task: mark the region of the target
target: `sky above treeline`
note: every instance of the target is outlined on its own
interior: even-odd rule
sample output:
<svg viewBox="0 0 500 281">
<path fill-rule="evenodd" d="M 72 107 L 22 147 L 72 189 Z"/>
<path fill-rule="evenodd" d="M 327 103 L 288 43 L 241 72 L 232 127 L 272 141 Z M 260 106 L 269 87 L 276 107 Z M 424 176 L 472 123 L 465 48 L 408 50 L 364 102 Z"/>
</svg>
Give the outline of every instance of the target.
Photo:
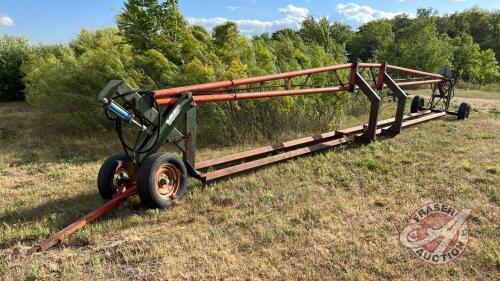
<svg viewBox="0 0 500 281">
<path fill-rule="evenodd" d="M 500 9 L 500 1 L 492 0 L 442 0 L 438 1 L 424 0 L 390 0 L 386 1 L 376 0 L 359 1 L 307 0 L 213 0 L 209 1 L 201 0 L 180 0 L 180 8 L 182 13 L 191 24 L 197 24 L 210 28 L 228 21 L 237 22 L 243 35 L 253 35 L 265 32 L 271 32 L 284 28 L 298 28 L 303 18 L 307 16 L 320 17 L 326 16 L 332 21 L 337 21 L 349 24 L 354 28 L 371 20 L 383 18 L 391 18 L 400 13 L 405 13 L 411 16 L 415 14 L 417 8 L 426 8 L 431 7 L 438 10 L 440 14 L 448 14 L 477 6 L 484 9 Z M 52 0 L 48 1 L 32 0 L 0 0 L 0 34 L 4 33 L 24 36 L 36 43 L 65 43 L 75 37 L 82 28 L 92 30 L 106 27 L 115 26 L 115 17 L 123 8 L 123 0 Z"/>
</svg>

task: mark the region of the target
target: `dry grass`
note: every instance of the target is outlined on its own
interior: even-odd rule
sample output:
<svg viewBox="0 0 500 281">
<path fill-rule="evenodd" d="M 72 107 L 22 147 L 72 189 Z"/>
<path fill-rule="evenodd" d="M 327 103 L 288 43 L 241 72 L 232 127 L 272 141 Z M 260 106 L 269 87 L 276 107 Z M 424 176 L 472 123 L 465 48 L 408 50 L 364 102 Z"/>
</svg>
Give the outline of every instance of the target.
<svg viewBox="0 0 500 281">
<path fill-rule="evenodd" d="M 163 212 L 143 209 L 136 197 L 50 251 L 29 256 L 26 250 L 41 240 L 101 204 L 95 188 L 95 180 L 100 164 L 104 158 L 118 149 L 113 135 L 108 134 L 99 139 L 82 139 L 56 136 L 37 123 L 38 113 L 21 103 L 0 105 L 0 246 L 0 279 L 7 280 L 27 279 L 99 280 L 138 279 L 142 280 L 215 279 L 241 280 L 340 279 L 345 280 L 415 279 L 493 280 L 500 277 L 500 120 L 497 113 L 474 112 L 468 121 L 458 122 L 449 117 L 407 129 L 398 137 L 381 140 L 366 146 L 350 146 L 294 160 L 204 187 L 193 183 L 188 196 L 180 205 Z M 474 209 L 469 224 L 471 236 L 466 254 L 456 263 L 437 267 L 420 262 L 398 244 L 398 235 L 412 211 L 421 205 L 433 201 L 442 201 L 453 205 Z M 200 157 L 207 158 L 236 148 L 215 150 L 200 150 Z"/>
<path fill-rule="evenodd" d="M 500 98 L 500 92 L 494 91 L 471 90 L 456 89 L 455 90 L 455 96 L 461 98 L 478 99 L 482 99 L 499 100 Z M 423 89 L 415 90 L 408 90 L 408 93 L 413 94 L 428 95 L 429 97 L 431 93 L 428 88 L 421 88 Z"/>
<path fill-rule="evenodd" d="M 500 93 L 498 92 L 475 90 L 467 90 L 455 89 L 455 97 L 453 100 L 453 107 L 457 108 L 461 102 L 468 102 L 473 106 L 473 110 L 477 112 L 479 111 L 488 112 L 498 115 L 500 112 Z M 431 96 L 431 91 L 427 89 L 418 89 L 416 90 L 408 90 L 407 93 L 413 96 L 418 95 L 429 97 Z"/>
</svg>

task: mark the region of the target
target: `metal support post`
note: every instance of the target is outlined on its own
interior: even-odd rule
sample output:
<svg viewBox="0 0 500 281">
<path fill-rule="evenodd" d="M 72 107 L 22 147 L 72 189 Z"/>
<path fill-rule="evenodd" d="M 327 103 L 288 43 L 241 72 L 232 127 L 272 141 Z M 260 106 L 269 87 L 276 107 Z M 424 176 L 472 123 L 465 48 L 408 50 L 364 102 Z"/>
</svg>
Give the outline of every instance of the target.
<svg viewBox="0 0 500 281">
<path fill-rule="evenodd" d="M 195 163 L 196 141 L 196 132 L 197 106 L 193 101 L 190 108 L 187 111 L 185 115 L 185 125 L 183 155 L 183 159 L 187 169 L 189 175 L 193 177 L 198 179 L 203 180 L 202 174 L 195 169 Z"/>
<path fill-rule="evenodd" d="M 354 62 L 351 69 L 350 84 L 351 91 L 354 91 L 356 85 L 366 95 L 370 102 L 370 109 L 368 125 L 366 129 L 363 134 L 357 137 L 355 141 L 362 143 L 369 143 L 375 140 L 376 134 L 378 117 L 379 113 L 381 99 L 365 80 L 358 72 L 358 62 Z"/>
<path fill-rule="evenodd" d="M 385 71 L 384 68 L 384 82 L 393 93 L 396 98 L 397 96 L 398 103 L 395 117 L 395 121 L 388 129 L 383 131 L 382 134 L 386 136 L 394 136 L 400 133 L 401 131 L 404 116 L 404 112 L 407 98 L 407 95 Z"/>
</svg>

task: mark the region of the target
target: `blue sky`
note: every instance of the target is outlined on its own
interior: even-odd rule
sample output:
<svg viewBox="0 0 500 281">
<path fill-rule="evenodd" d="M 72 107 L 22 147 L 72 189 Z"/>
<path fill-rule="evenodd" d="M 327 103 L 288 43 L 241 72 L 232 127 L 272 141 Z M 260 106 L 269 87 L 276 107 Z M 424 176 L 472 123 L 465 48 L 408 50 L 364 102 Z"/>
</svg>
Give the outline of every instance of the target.
<svg viewBox="0 0 500 281">
<path fill-rule="evenodd" d="M 203 25 L 209 28 L 229 20 L 235 21 L 239 24 L 243 34 L 249 35 L 256 34 L 266 31 L 272 31 L 286 27 L 296 28 L 305 15 L 311 15 L 315 17 L 326 16 L 332 21 L 341 21 L 355 27 L 372 19 L 392 17 L 396 14 L 403 12 L 413 15 L 418 7 L 432 7 L 438 10 L 441 14 L 464 10 L 476 5 L 486 9 L 500 9 L 500 1 L 494 0 L 442 0 L 438 1 L 422 0 L 393 0 L 385 1 L 367 0 L 363 1 L 357 0 L 336 1 L 330 0 L 200 0 L 180 0 L 180 7 L 183 14 L 191 23 Z M 0 33 L 5 33 L 25 36 L 35 43 L 63 43 L 73 39 L 83 27 L 91 30 L 115 25 L 114 21 L 116 14 L 120 12 L 123 6 L 123 0 L 0 0 Z"/>
</svg>

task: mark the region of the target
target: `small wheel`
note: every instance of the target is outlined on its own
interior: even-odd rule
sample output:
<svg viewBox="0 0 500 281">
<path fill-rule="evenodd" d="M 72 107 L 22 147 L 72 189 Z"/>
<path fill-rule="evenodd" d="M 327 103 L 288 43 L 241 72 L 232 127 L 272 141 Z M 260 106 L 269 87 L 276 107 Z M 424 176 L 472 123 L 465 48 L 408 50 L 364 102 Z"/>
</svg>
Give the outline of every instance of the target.
<svg viewBox="0 0 500 281">
<path fill-rule="evenodd" d="M 101 167 L 98 176 L 98 190 L 102 198 L 108 200 L 112 198 L 116 193 L 125 187 L 129 183 L 134 181 L 135 175 L 135 165 L 123 154 L 119 154 L 111 157 L 106 160 Z"/>
<path fill-rule="evenodd" d="M 173 205 L 175 201 L 181 199 L 185 194 L 187 190 L 187 170 L 183 162 L 178 158 L 172 154 L 156 153 L 146 158 L 141 165 L 139 169 L 137 181 L 138 194 L 145 206 L 152 208 L 164 209 Z"/>
<path fill-rule="evenodd" d="M 464 120 L 468 118 L 470 113 L 471 107 L 471 105 L 470 104 L 466 102 L 462 102 L 459 107 L 457 115 L 457 119 L 460 120 Z"/>
<path fill-rule="evenodd" d="M 423 97 L 421 96 L 415 96 L 412 101 L 410 111 L 412 113 L 418 113 L 418 112 L 423 110 L 425 105 L 425 101 Z"/>
</svg>

